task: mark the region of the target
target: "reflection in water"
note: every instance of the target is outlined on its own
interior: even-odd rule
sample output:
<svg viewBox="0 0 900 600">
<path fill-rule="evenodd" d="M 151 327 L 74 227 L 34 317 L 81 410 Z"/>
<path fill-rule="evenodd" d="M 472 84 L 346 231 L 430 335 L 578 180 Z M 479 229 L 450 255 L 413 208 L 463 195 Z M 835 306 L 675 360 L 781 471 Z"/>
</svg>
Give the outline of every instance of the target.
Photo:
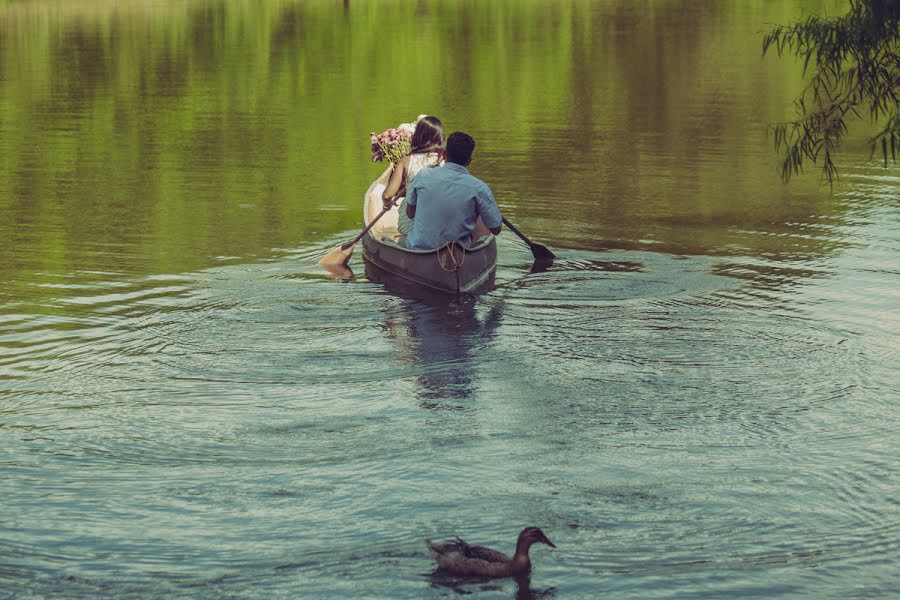
<svg viewBox="0 0 900 600">
<path fill-rule="evenodd" d="M 218 256 L 253 257 L 359 227 L 359 197 L 380 167 L 369 164 L 366 133 L 429 109 L 451 127 L 469 130 L 479 141 L 479 156 L 472 170 L 490 184 L 504 211 L 532 237 L 556 248 L 658 248 L 698 254 L 717 253 L 738 243 L 749 255 L 780 251 L 784 240 L 740 232 L 793 232 L 811 217 L 844 210 L 796 182 L 788 189 L 779 184 L 764 126 L 786 116 L 764 81 L 796 78 L 791 61 L 763 62 L 758 57 L 760 23 L 781 21 L 797 10 L 795 6 L 676 2 L 634 6 L 629 2 L 497 3 L 419 3 L 414 19 L 408 3 L 271 2 L 258 5 L 222 0 L 189 2 L 14 2 L 0 6 L 0 237 L 16 243 L 0 244 L 0 278 L 34 279 L 33 271 L 82 269 L 140 274 L 201 269 Z M 792 241 L 818 254 L 832 250 L 817 236 L 796 235 Z M 416 73 L 417 84 L 397 95 L 397 73 Z"/>
<path fill-rule="evenodd" d="M 351 281 L 355 277 L 353 272 L 347 265 L 333 264 L 320 265 L 326 272 L 326 274 L 329 278 L 341 281 Z"/>
<path fill-rule="evenodd" d="M 478 316 L 479 306 L 476 295 L 453 296 L 428 290 L 381 269 L 365 260 L 366 274 L 372 281 L 383 284 L 389 292 L 405 298 L 402 304 L 387 308 L 386 330 L 390 338 L 401 351 L 401 360 L 415 366 L 419 373 L 417 378 L 420 388 L 417 393 L 423 407 L 436 409 L 459 408 L 440 401 L 448 399 L 462 400 L 470 397 L 473 393 L 475 365 L 471 357 L 478 347 L 490 344 L 502 319 L 502 308 L 498 305 L 491 305 L 485 317 Z M 494 287 L 494 274 L 477 292 L 488 293 Z"/>
<path fill-rule="evenodd" d="M 388 308 L 385 329 L 393 343 L 401 350 L 401 360 L 415 366 L 419 387 L 417 394 L 423 408 L 440 409 L 462 408 L 461 405 L 448 404 L 448 401 L 468 399 L 472 396 L 476 385 L 477 364 L 475 359 L 478 348 L 491 344 L 502 319 L 502 307 L 497 304 L 490 304 L 485 315 L 479 315 L 480 304 L 476 297 L 468 295 L 455 297 L 419 294 L 415 297 L 409 297 L 401 304 Z"/>
<path fill-rule="evenodd" d="M 818 174 L 781 186 L 765 124 L 789 117 L 803 64 L 759 59 L 760 31 L 805 12 L 822 12 L 833 0 L 760 3 L 608 0 L 536 1 L 344 2 L 199 0 L 138 2 L 0 2 L 0 471 L 0 588 L 18 596 L 127 597 L 442 597 L 596 597 L 598 577 L 615 598 L 791 596 L 813 588 L 826 597 L 887 595 L 900 587 L 900 544 L 897 395 L 900 216 L 897 170 L 859 162 L 852 148 L 835 194 L 816 188 Z M 361 229 L 361 195 L 383 166 L 370 164 L 367 133 L 428 111 L 479 140 L 473 173 L 489 183 L 505 216 L 560 254 L 550 271 L 526 274 L 533 254 L 512 235 L 499 236 L 498 290 L 474 300 L 420 298 L 371 285 L 324 282 L 316 260 Z M 525 519 L 561 532 L 560 547 L 527 581 L 456 582 L 453 588 L 408 575 L 426 570 L 423 530 L 476 529 L 493 539 Z"/>
<path fill-rule="evenodd" d="M 548 271 L 552 267 L 554 263 L 554 259 L 545 259 L 543 260 L 535 260 L 530 270 L 531 273 L 542 273 Z"/>
<path fill-rule="evenodd" d="M 531 588 L 531 574 L 522 575 L 510 578 L 499 579 L 483 578 L 462 578 L 436 571 L 429 576 L 429 580 L 432 586 L 447 588 L 459 595 L 469 595 L 477 591 L 489 592 L 491 591 L 506 592 L 511 582 L 515 584 L 514 600 L 537 600 L 554 597 L 557 589 L 552 586 L 544 588 Z"/>
</svg>

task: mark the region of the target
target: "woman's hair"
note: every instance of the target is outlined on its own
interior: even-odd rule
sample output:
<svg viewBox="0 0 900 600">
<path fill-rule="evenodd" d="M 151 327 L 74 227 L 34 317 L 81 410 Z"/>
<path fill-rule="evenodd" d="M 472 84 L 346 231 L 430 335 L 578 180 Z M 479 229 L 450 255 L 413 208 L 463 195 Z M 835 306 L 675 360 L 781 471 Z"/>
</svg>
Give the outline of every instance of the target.
<svg viewBox="0 0 900 600">
<path fill-rule="evenodd" d="M 437 118 L 433 116 L 424 116 L 417 122 L 415 130 L 411 139 L 411 154 L 434 152 L 443 152 L 444 148 L 443 127 L 442 122 Z"/>
</svg>

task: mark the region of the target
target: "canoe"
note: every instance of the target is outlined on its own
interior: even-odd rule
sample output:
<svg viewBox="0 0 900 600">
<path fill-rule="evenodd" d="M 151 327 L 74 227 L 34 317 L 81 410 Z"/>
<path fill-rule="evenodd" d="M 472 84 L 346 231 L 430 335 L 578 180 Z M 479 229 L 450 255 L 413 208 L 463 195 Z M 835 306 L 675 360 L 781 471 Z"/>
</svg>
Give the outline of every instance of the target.
<svg viewBox="0 0 900 600">
<path fill-rule="evenodd" d="M 460 244 L 435 250 L 422 250 L 408 249 L 399 245 L 395 241 L 397 234 L 397 209 L 395 208 L 378 220 L 362 239 L 364 261 L 383 272 L 431 290 L 453 294 L 464 294 L 480 293 L 492 287 L 497 261 L 496 239 L 480 221 L 473 235 L 478 240 L 471 247 L 463 248 Z M 364 221 L 366 225 L 383 210 L 382 194 L 390 176 L 392 167 L 388 167 L 383 174 L 370 185 L 364 197 Z"/>
</svg>

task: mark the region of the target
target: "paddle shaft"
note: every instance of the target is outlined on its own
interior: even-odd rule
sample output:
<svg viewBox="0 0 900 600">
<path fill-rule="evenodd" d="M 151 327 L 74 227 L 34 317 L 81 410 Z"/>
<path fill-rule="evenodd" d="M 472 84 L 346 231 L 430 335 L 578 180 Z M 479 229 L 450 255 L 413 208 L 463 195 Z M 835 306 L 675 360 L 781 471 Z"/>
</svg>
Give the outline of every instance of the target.
<svg viewBox="0 0 900 600">
<path fill-rule="evenodd" d="M 341 249 L 345 251 L 355 245 L 374 225 L 384 214 L 391 210 L 392 206 L 388 206 L 381 211 L 377 216 L 373 218 L 365 228 L 351 241 L 341 246 Z"/>
<path fill-rule="evenodd" d="M 545 246 L 533 242 L 513 225 L 504 217 L 502 217 L 502 222 L 531 248 L 536 258 L 552 258 L 555 256 Z M 345 251 L 354 246 L 376 223 L 384 214 L 391 210 L 392 206 L 388 206 L 372 219 L 366 227 L 351 241 L 341 246 L 341 250 Z"/>
<path fill-rule="evenodd" d="M 502 222 L 519 237 L 527 244 L 530 246 L 534 245 L 533 242 L 505 218 L 507 217 L 502 217 Z"/>
<path fill-rule="evenodd" d="M 542 259 L 550 259 L 555 258 L 552 252 L 543 245 L 533 242 L 504 217 L 502 217 L 502 222 L 531 248 L 535 258 Z"/>
</svg>

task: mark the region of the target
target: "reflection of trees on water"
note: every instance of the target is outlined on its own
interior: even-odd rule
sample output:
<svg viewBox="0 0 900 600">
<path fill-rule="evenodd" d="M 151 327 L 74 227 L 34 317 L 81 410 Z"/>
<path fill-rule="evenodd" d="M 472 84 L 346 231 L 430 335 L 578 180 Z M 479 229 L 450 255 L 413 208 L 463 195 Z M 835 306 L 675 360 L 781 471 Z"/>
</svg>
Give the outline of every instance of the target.
<svg viewBox="0 0 900 600">
<path fill-rule="evenodd" d="M 736 244 L 748 255 L 776 255 L 809 216 L 838 210 L 815 194 L 800 198 L 780 186 L 764 136 L 765 124 L 780 119 L 778 95 L 758 83 L 795 77 L 795 65 L 759 61 L 760 23 L 783 22 L 797 11 L 792 3 L 665 2 L 636 7 L 631 2 L 487 3 L 379 3 L 377 11 L 365 2 L 246 3 L 217 0 L 191 3 L 6 3 L 0 7 L 0 76 L 6 162 L 0 166 L 0 205 L 11 217 L 0 221 L 0 237 L 11 237 L 25 225 L 50 230 L 65 224 L 59 235 L 40 235 L 0 249 L 0 273 L 15 260 L 14 246 L 50 262 L 69 255 L 82 241 L 135 246 L 158 264 L 159 272 L 189 270 L 206 264 L 194 249 L 200 246 L 211 256 L 249 256 L 358 226 L 358 197 L 378 171 L 361 167 L 368 157 L 364 133 L 440 103 L 443 119 L 483 140 L 474 169 L 490 182 L 512 220 L 526 224 L 528 235 L 553 245 L 599 249 L 599 239 L 616 248 L 642 247 L 649 238 L 676 252 L 711 254 Z M 401 97 L 384 87 L 399 72 L 417 72 L 417 84 Z M 791 241 L 814 255 L 832 250 L 802 230 Z M 86 253 L 79 268 L 108 268 Z M 408 52 L 410 38 L 421 44 L 418 52 Z M 431 69 L 419 69 L 421 57 L 428 56 Z M 305 200 L 296 201 L 301 181 Z M 763 232 L 737 238 L 739 231 Z"/>
<path fill-rule="evenodd" d="M 492 342 L 502 318 L 502 307 L 494 303 L 487 307 L 472 296 L 451 299 L 435 298 L 424 301 L 420 299 L 406 299 L 400 304 L 389 309 L 385 326 L 389 336 L 401 351 L 401 360 L 414 364 L 417 374 L 418 389 L 416 394 L 425 408 L 459 408 L 451 402 L 471 398 L 477 383 L 478 349 Z"/>
<path fill-rule="evenodd" d="M 539 589 L 531 587 L 531 578 L 530 574 L 504 579 L 476 578 L 466 578 L 435 572 L 429 578 L 433 587 L 445 587 L 460 595 L 472 594 L 472 588 L 484 591 L 504 591 L 512 581 L 515 585 L 514 600 L 538 600 L 555 596 L 556 588 L 552 587 Z"/>
</svg>

